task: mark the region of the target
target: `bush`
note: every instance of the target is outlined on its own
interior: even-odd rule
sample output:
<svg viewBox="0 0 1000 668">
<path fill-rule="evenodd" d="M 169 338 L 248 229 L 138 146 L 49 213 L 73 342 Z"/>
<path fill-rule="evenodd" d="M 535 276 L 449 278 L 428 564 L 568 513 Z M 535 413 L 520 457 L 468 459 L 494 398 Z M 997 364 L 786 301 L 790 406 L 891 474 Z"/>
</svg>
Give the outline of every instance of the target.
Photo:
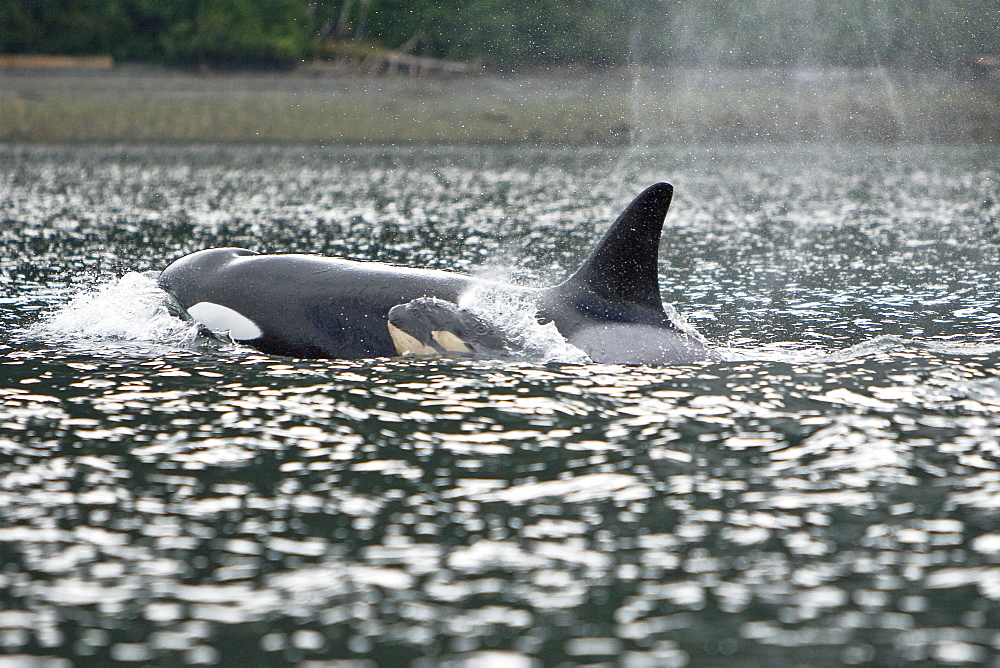
<svg viewBox="0 0 1000 668">
<path fill-rule="evenodd" d="M 302 60 L 308 53 L 311 42 L 311 23 L 301 2 L 297 0 L 199 0 L 187 3 L 186 10 L 166 27 L 160 39 L 166 61 L 178 64 L 208 64 L 217 66 L 264 65 L 288 66 Z"/>
</svg>

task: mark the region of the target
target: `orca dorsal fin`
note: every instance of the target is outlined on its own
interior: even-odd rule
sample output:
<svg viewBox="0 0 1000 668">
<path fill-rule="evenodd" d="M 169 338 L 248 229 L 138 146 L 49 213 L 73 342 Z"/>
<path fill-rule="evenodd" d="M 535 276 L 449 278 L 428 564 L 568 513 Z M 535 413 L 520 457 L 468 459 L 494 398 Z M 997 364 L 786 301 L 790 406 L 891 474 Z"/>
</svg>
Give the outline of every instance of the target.
<svg viewBox="0 0 1000 668">
<path fill-rule="evenodd" d="M 663 223 L 672 198 L 673 186 L 667 183 L 659 183 L 649 187 L 636 197 L 615 221 L 580 268 L 562 285 L 587 289 L 606 300 L 614 302 L 626 301 L 662 313 L 663 308 L 658 281 L 658 252 Z"/>
</svg>

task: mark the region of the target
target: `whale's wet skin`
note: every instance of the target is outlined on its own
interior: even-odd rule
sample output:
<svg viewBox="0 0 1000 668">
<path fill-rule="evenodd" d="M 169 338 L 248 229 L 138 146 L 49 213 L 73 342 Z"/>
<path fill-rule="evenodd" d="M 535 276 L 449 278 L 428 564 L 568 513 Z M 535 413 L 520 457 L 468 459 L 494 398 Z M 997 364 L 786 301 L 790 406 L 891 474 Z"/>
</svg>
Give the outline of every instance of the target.
<svg viewBox="0 0 1000 668">
<path fill-rule="evenodd" d="M 241 248 L 210 248 L 179 258 L 163 271 L 158 281 L 182 314 L 211 330 L 219 330 L 262 351 L 296 357 L 362 359 L 414 352 L 470 351 L 472 346 L 502 356 L 508 346 L 462 337 L 465 329 L 485 326 L 472 312 L 457 305 L 471 293 L 483 290 L 504 293 L 524 303 L 539 323 L 551 323 L 557 332 L 596 363 L 677 364 L 720 358 L 696 333 L 665 311 L 658 285 L 658 253 L 661 231 L 674 189 L 669 183 L 657 183 L 643 190 L 614 221 L 577 271 L 559 284 L 541 288 L 520 287 L 447 272 L 300 254 L 263 255 Z M 423 312 L 432 322 L 412 318 L 414 308 Z"/>
<path fill-rule="evenodd" d="M 603 151 L 430 149 L 118 148 L 0 148 L 0 652 L 23 664 L 31 657 L 61 657 L 73 663 L 248 664 L 357 660 L 373 665 L 617 663 L 621 665 L 815 665 L 990 662 L 1000 633 L 1000 425 L 997 152 L 962 148 L 834 149 L 741 146 L 657 150 L 655 159 Z M 564 341 L 503 294 L 470 294 L 458 306 L 477 316 L 499 313 L 532 354 L 513 362 L 470 357 L 304 360 L 269 355 L 213 336 L 175 317 L 156 277 L 169 261 L 208 247 L 302 253 L 454 271 L 509 285 L 546 286 L 567 278 L 632 195 L 661 180 L 677 186 L 660 249 L 660 289 L 664 299 L 727 358 L 659 367 L 594 364 L 568 355 Z M 201 318 L 225 323 L 238 339 L 260 324 L 208 306 Z"/>
</svg>

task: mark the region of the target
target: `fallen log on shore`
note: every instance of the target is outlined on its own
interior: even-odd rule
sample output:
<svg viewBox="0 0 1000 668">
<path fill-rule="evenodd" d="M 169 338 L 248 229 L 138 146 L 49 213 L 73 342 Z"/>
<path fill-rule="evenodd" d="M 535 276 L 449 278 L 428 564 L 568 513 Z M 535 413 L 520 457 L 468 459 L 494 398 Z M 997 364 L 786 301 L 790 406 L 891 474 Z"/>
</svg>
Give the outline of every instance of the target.
<svg viewBox="0 0 1000 668">
<path fill-rule="evenodd" d="M 483 67 L 481 63 L 465 61 L 454 61 L 414 55 L 407 53 L 403 50 L 389 50 L 366 44 L 329 40 L 322 45 L 321 54 L 328 60 L 334 63 L 355 64 L 363 73 L 380 76 L 420 76 L 443 75 L 449 76 L 469 74 L 481 71 Z"/>
</svg>

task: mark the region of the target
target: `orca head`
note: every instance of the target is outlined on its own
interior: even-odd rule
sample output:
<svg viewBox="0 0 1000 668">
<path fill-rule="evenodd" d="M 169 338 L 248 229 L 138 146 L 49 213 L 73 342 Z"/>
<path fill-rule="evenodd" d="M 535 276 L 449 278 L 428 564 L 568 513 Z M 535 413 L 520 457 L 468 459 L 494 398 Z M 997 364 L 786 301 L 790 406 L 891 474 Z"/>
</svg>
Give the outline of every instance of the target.
<svg viewBox="0 0 1000 668">
<path fill-rule="evenodd" d="M 434 298 L 424 297 L 390 308 L 388 315 L 388 329 L 398 354 L 487 353 L 500 353 L 504 351 L 504 338 L 495 329 L 467 310 L 461 308 L 454 303 Z"/>
<path fill-rule="evenodd" d="M 217 279 L 216 274 L 236 258 L 258 254 L 252 251 L 236 248 L 217 248 L 199 251 L 180 258 L 162 271 L 158 279 L 159 286 L 168 293 L 187 316 L 199 324 L 214 332 L 227 332 L 235 341 L 252 341 L 263 337 L 262 329 L 250 318 L 231 307 L 218 303 L 217 290 L 211 289 Z"/>
<path fill-rule="evenodd" d="M 213 248 L 195 252 L 184 256 L 175 261 L 162 271 L 158 279 L 159 286 L 174 297 L 185 309 L 201 301 L 208 295 L 207 288 L 214 285 L 217 279 L 216 274 L 237 258 L 258 255 L 254 251 L 238 248 Z"/>
</svg>

